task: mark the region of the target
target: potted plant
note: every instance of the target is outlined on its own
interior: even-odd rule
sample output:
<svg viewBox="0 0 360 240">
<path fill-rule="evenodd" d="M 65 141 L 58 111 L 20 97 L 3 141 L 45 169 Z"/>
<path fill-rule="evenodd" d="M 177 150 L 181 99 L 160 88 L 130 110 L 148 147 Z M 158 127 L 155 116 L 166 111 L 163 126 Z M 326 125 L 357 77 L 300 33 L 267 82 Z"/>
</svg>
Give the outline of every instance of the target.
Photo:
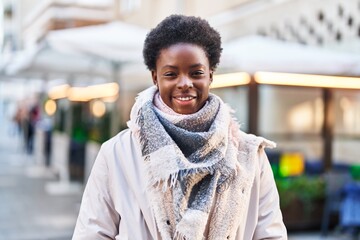
<svg viewBox="0 0 360 240">
<path fill-rule="evenodd" d="M 280 198 L 280 204 L 283 214 L 284 221 L 288 229 L 304 229 L 318 227 L 320 227 L 325 196 L 325 184 L 324 179 L 320 176 L 310 176 L 302 175 L 297 177 L 285 178 L 276 178 L 276 182 Z"/>
</svg>

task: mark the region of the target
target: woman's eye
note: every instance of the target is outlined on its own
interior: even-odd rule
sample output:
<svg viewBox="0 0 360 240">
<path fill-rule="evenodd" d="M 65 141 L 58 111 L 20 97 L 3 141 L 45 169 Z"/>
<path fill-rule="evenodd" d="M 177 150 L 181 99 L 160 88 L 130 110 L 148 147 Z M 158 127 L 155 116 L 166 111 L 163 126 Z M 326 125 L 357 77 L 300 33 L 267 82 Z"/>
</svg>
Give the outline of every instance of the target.
<svg viewBox="0 0 360 240">
<path fill-rule="evenodd" d="M 166 77 L 171 77 L 176 76 L 176 74 L 172 72 L 168 72 L 163 75 Z"/>
<path fill-rule="evenodd" d="M 205 73 L 202 71 L 196 71 L 192 73 L 194 74 L 193 75 L 197 76 L 202 75 Z"/>
</svg>

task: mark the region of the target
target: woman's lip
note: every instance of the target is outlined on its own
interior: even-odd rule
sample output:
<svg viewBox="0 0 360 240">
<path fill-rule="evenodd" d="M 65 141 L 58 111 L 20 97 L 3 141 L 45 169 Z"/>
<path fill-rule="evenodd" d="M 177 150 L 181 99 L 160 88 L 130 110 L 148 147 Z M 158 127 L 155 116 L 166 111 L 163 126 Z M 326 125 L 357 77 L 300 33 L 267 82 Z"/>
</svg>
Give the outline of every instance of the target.
<svg viewBox="0 0 360 240">
<path fill-rule="evenodd" d="M 177 94 L 172 96 L 175 98 L 182 98 L 187 97 L 196 98 L 196 95 L 188 94 L 183 94 L 185 93 L 181 94 Z"/>
<path fill-rule="evenodd" d="M 184 101 L 189 101 L 194 99 L 197 97 L 187 95 L 185 96 L 177 96 L 173 97 L 177 100 Z"/>
</svg>

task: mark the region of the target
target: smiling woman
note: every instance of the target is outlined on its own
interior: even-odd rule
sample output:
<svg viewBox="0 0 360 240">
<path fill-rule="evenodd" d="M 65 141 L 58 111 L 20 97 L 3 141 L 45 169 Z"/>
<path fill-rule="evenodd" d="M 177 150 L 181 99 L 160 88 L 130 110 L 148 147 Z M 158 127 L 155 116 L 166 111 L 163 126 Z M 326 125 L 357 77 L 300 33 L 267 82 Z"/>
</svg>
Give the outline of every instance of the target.
<svg viewBox="0 0 360 240">
<path fill-rule="evenodd" d="M 230 239 L 235 240 L 262 239 L 287 239 L 286 230 L 282 220 L 278 194 L 271 169 L 264 148 L 276 146 L 271 141 L 242 132 L 228 105 L 217 96 L 209 92 L 215 70 L 220 58 L 221 50 L 221 39 L 219 33 L 210 26 L 207 21 L 199 18 L 172 14 L 147 34 L 143 51 L 145 63 L 150 71 L 154 85 L 140 93 L 131 111 L 128 128 L 103 144 L 94 165 L 85 190 L 73 239 L 85 239 L 204 240 Z"/>
</svg>

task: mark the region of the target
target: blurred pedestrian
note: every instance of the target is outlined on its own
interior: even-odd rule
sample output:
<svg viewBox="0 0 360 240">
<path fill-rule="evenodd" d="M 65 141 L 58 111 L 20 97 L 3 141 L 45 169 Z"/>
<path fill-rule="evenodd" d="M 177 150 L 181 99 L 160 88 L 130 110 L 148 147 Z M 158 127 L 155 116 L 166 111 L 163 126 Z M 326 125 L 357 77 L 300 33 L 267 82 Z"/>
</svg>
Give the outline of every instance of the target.
<svg viewBox="0 0 360 240">
<path fill-rule="evenodd" d="M 12 120 L 16 125 L 17 130 L 16 131 L 17 134 L 21 134 L 23 131 L 23 124 L 24 120 L 27 116 L 26 112 L 26 108 L 23 102 L 21 101 L 20 100 L 17 104 L 15 112 L 14 112 Z"/>
<path fill-rule="evenodd" d="M 34 146 L 35 128 L 38 121 L 40 117 L 40 110 L 38 104 L 35 104 L 29 108 L 28 116 L 26 119 L 26 133 L 25 137 L 26 141 L 26 151 L 28 154 L 32 154 L 33 152 Z"/>
<path fill-rule="evenodd" d="M 21 124 L 22 120 L 20 108 L 17 108 L 12 120 L 13 120 L 14 123 L 16 127 L 15 134 L 15 135 L 19 135 L 21 133 L 22 129 Z"/>
<path fill-rule="evenodd" d="M 194 240 L 217 239 L 288 239 L 279 205 L 279 199 L 271 168 L 263 148 L 276 146 L 271 141 L 242 132 L 232 114 L 232 110 L 217 96 L 209 92 L 215 69 L 219 62 L 222 48 L 220 35 L 203 19 L 178 15 L 172 15 L 165 19 L 146 36 L 143 52 L 145 63 L 150 71 L 154 85 L 140 93 L 132 109 L 128 128 L 102 145 L 85 189 L 73 239 L 134 239 L 138 240 L 159 239 L 189 239 Z"/>
<path fill-rule="evenodd" d="M 16 110 L 13 116 L 13 121 L 16 126 L 16 135 L 17 133 L 20 138 L 21 136 L 21 148 L 25 149 L 26 151 L 27 141 L 27 133 L 28 111 L 28 107 L 25 101 L 23 100 L 22 100 L 17 103 Z"/>
</svg>

